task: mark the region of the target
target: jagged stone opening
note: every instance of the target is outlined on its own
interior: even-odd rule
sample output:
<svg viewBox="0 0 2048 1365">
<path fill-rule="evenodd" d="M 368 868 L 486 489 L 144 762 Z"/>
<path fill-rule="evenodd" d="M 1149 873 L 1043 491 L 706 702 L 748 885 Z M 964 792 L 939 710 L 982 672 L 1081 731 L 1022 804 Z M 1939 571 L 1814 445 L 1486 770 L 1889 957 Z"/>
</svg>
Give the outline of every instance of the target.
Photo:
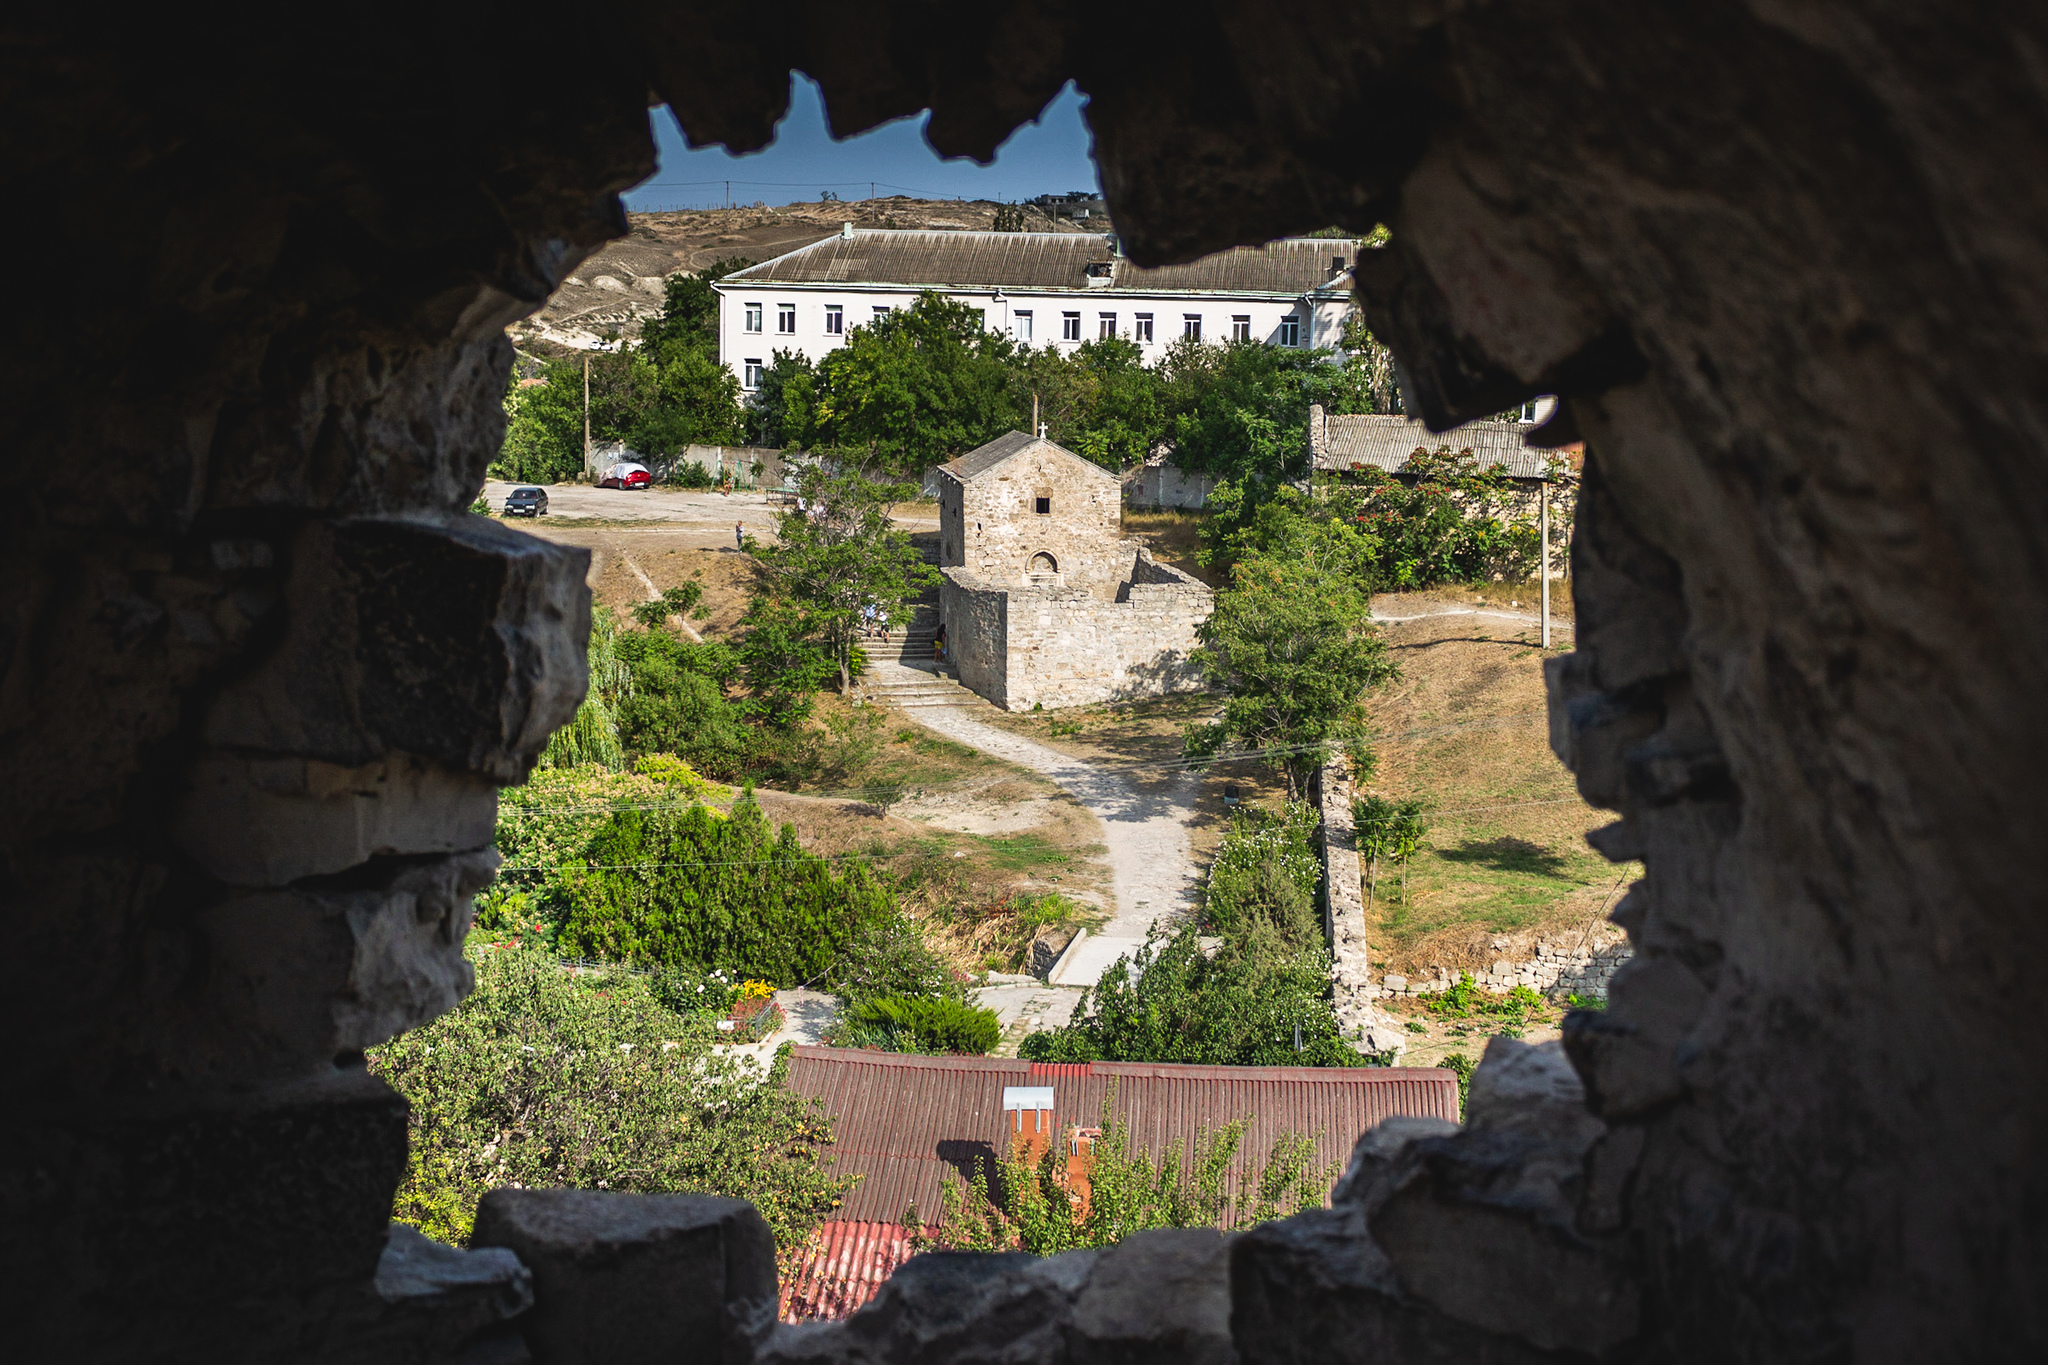
<svg viewBox="0 0 2048 1365">
<path fill-rule="evenodd" d="M 4 898 L 20 964 L 8 998 L 19 1104 L 6 1120 L 8 1281 L 20 1340 L 99 1359 L 171 1354 L 433 1357 L 454 1345 L 422 1326 L 372 1352 L 367 1290 L 402 1152 L 402 1112 L 353 1062 L 362 1047 L 453 1001 L 462 903 L 487 864 L 473 816 L 492 785 L 517 777 L 580 691 L 580 558 L 461 518 L 498 435 L 507 323 L 622 224 L 613 194 L 652 167 L 642 107 L 650 87 L 699 141 L 764 144 L 796 66 L 818 78 L 839 132 L 930 106 L 940 149 L 984 156 L 1071 76 L 1090 97 L 1098 160 L 1127 252 L 1145 264 L 1319 226 L 1390 224 L 1393 244 L 1360 264 L 1360 294 L 1434 424 L 1560 393 L 1551 435 L 1591 450 L 1576 543 L 1580 649 L 1553 668 L 1553 739 L 1590 796 L 1623 812 L 1601 847 L 1651 869 L 1620 912 L 1639 949 L 1607 1016 L 1575 1027 L 1568 1046 L 1604 1129 L 1479 1130 L 1363 1152 L 1346 1210 L 1234 1246 L 1226 1279 L 1243 1359 L 1568 1351 L 1665 1358 L 2031 1358 L 2044 1346 L 2042 946 L 2045 612 L 2048 595 L 2048 191 L 2024 172 L 2048 159 L 2039 8 L 1555 4 L 1276 11 L 1234 2 L 1173 16 L 1065 3 L 948 15 L 901 3 L 816 7 L 769 26 L 737 7 L 619 5 L 607 13 L 631 58 L 505 91 L 533 41 L 435 8 L 361 12 L 313 37 L 41 16 L 10 30 L 7 139 L 16 197 L 66 268 L 17 267 L 4 448 L 13 522 L 0 544 Z M 1577 1268 L 1602 1317 L 1443 1277 L 1434 1251 L 1498 1219 Z M 1091 1302 L 1086 1287 L 986 1288 L 976 1303 Z M 1077 1327 L 1045 1359 L 1136 1346 Z M 399 815 L 362 835 L 364 791 Z M 918 1359 L 973 1359 L 969 1344 L 931 1342 Z"/>
</svg>

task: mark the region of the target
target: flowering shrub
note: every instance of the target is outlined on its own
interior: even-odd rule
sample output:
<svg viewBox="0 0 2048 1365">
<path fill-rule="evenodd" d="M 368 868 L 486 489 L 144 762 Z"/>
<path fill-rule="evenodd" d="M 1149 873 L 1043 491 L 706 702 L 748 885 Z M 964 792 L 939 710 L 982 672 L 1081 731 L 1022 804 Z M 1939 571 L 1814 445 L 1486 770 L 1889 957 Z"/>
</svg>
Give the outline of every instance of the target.
<svg viewBox="0 0 2048 1365">
<path fill-rule="evenodd" d="M 742 983 L 740 994 L 742 1001 L 766 999 L 773 997 L 775 988 L 767 982 L 750 978 Z"/>
<path fill-rule="evenodd" d="M 1270 922 L 1293 947 L 1308 947 L 1320 942 L 1320 926 L 1315 922 L 1313 904 L 1321 866 L 1312 845 L 1319 818 L 1314 808 L 1303 802 L 1291 802 L 1279 813 L 1248 807 L 1237 812 L 1213 862 L 1205 899 L 1205 921 L 1211 933 L 1234 935 L 1248 932 L 1257 924 Z"/>
<path fill-rule="evenodd" d="M 681 1014 L 725 1017 L 740 998 L 740 990 L 730 975 L 722 969 L 706 969 L 686 964 L 658 968 L 650 979 L 650 991 L 664 1007 Z"/>
</svg>

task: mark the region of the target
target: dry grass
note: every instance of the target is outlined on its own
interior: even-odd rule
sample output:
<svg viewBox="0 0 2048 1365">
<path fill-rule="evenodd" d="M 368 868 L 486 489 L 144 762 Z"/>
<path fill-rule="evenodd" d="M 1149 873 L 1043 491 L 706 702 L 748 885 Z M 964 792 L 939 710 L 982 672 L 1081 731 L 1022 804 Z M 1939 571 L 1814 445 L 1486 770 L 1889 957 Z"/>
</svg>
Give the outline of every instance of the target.
<svg viewBox="0 0 2048 1365">
<path fill-rule="evenodd" d="M 1465 615 L 1391 624 L 1386 635 L 1405 676 L 1371 702 L 1381 763 L 1367 789 L 1394 797 L 1424 796 L 1433 809 L 1427 846 L 1410 862 L 1405 896 L 1399 888 L 1399 871 L 1383 869 L 1371 916 L 1377 958 L 1389 970 L 1412 972 L 1435 966 L 1476 966 L 1517 950 L 1539 935 L 1597 936 L 1611 931 L 1596 921 L 1628 870 L 1612 866 L 1584 845 L 1584 834 L 1612 819 L 1578 799 L 1569 774 L 1548 750 L 1540 652 L 1534 628 Z M 1478 591 L 1381 597 L 1375 604 L 1386 615 L 1410 615 L 1471 603 Z"/>
<path fill-rule="evenodd" d="M 1199 532 L 1209 514 L 1196 510 L 1142 511 L 1126 507 L 1122 520 L 1123 535 L 1144 544 L 1156 560 L 1187 572 L 1213 587 L 1224 586 L 1221 575 L 1198 564 Z"/>
</svg>

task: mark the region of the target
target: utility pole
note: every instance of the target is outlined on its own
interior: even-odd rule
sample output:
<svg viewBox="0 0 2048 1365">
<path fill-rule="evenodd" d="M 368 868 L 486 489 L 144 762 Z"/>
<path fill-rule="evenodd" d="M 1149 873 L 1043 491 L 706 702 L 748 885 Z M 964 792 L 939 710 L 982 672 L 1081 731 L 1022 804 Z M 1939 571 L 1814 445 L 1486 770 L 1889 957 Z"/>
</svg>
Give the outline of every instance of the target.
<svg viewBox="0 0 2048 1365">
<path fill-rule="evenodd" d="M 1551 646 L 1550 588 L 1550 548 L 1548 474 L 1539 486 L 1539 531 L 1540 551 L 1541 647 L 1547 652 Z"/>
<path fill-rule="evenodd" d="M 1040 424 L 1040 400 L 1038 392 L 1034 390 L 1032 395 L 1033 403 L 1032 432 L 1034 436 L 1042 438 L 1044 434 Z"/>
<path fill-rule="evenodd" d="M 587 474 L 591 472 L 591 446 L 589 410 L 590 358 L 586 351 L 583 369 L 583 415 L 584 429 L 583 452 Z"/>
</svg>

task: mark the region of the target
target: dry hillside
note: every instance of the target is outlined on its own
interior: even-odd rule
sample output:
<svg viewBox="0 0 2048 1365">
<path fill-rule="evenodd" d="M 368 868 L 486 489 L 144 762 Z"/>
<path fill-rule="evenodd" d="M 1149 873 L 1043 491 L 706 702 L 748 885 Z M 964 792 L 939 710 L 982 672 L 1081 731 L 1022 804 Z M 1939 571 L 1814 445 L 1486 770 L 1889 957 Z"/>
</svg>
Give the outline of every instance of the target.
<svg viewBox="0 0 2048 1365">
<path fill-rule="evenodd" d="M 629 215 L 630 233 L 586 259 L 535 315 L 510 329 L 513 340 L 529 353 L 544 355 L 589 348 L 610 336 L 636 337 L 643 319 L 661 310 L 667 276 L 739 255 L 760 262 L 818 240 L 851 221 L 856 227 L 940 230 L 989 230 L 998 205 L 990 201 L 931 201 L 895 196 L 877 199 Z M 1078 232 L 1076 225 L 1032 212 L 1026 223 L 1032 231 Z"/>
</svg>

